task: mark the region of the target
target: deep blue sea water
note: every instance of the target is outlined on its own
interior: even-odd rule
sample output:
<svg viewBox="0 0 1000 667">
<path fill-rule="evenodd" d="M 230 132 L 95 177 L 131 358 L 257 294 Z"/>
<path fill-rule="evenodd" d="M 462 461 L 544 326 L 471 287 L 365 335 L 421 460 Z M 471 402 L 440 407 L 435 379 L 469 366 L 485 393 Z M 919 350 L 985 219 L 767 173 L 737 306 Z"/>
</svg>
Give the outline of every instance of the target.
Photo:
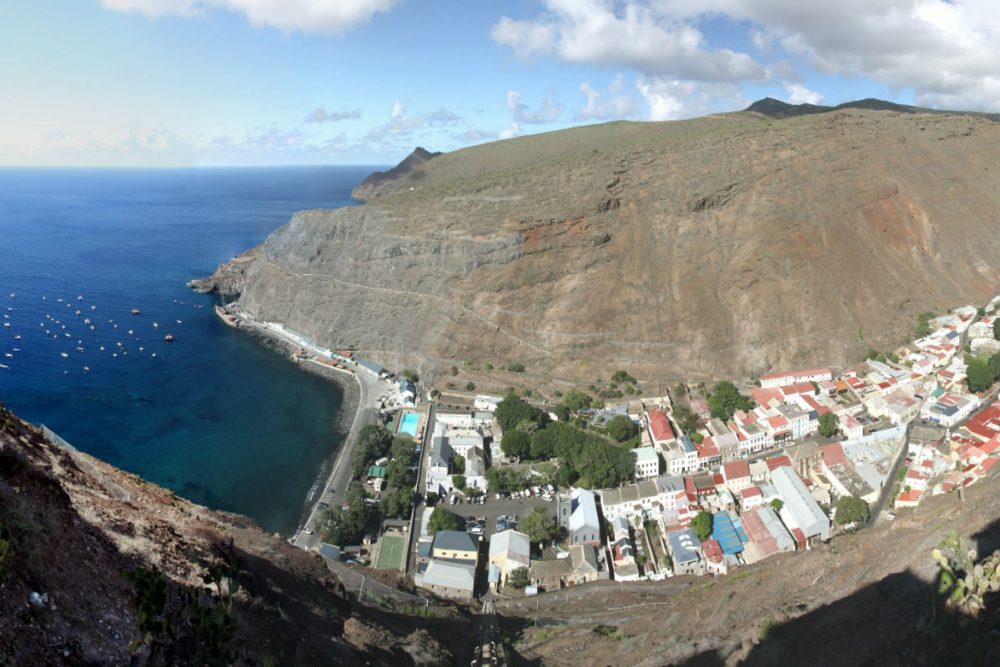
<svg viewBox="0 0 1000 667">
<path fill-rule="evenodd" d="M 140 170 L 0 169 L 0 311 L 5 315 L 0 332 L 0 398 L 23 418 L 46 424 L 78 448 L 208 506 L 248 514 L 268 530 L 288 532 L 294 529 L 323 460 L 340 444 L 334 425 L 343 396 L 335 385 L 298 370 L 283 357 L 219 322 L 212 312 L 215 296 L 195 294 L 184 283 L 211 273 L 219 263 L 255 245 L 299 209 L 350 205 L 350 189 L 372 171 L 372 167 Z"/>
</svg>

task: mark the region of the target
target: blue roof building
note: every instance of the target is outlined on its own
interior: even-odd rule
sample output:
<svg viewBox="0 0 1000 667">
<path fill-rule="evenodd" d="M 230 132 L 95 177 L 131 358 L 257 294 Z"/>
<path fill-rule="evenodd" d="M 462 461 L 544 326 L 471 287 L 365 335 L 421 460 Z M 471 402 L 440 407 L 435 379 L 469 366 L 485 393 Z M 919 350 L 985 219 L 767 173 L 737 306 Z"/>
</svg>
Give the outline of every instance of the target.
<svg viewBox="0 0 1000 667">
<path fill-rule="evenodd" d="M 724 554 L 731 555 L 743 552 L 743 545 L 749 540 L 740 521 L 736 520 L 728 513 L 721 512 L 712 515 L 713 527 L 711 537 L 719 542 Z"/>
</svg>

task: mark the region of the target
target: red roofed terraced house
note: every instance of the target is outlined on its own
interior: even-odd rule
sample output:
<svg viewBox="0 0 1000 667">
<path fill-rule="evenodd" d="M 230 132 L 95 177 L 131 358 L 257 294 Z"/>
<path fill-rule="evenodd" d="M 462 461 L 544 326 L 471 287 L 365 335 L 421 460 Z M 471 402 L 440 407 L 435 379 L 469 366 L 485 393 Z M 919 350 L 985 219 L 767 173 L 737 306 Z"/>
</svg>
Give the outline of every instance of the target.
<svg viewBox="0 0 1000 667">
<path fill-rule="evenodd" d="M 722 476 L 726 486 L 734 496 L 738 495 L 743 490 L 752 486 L 751 474 L 747 461 L 734 461 L 723 464 L 722 469 Z"/>
<path fill-rule="evenodd" d="M 761 387 L 768 388 L 780 387 L 800 382 L 819 382 L 832 380 L 832 374 L 829 368 L 818 368 L 808 370 L 779 373 L 774 373 L 765 375 L 760 378 Z"/>
<path fill-rule="evenodd" d="M 985 442 L 990 440 L 996 436 L 1000 435 L 1000 401 L 997 401 L 975 414 L 966 422 L 962 428 L 978 440 Z"/>
</svg>

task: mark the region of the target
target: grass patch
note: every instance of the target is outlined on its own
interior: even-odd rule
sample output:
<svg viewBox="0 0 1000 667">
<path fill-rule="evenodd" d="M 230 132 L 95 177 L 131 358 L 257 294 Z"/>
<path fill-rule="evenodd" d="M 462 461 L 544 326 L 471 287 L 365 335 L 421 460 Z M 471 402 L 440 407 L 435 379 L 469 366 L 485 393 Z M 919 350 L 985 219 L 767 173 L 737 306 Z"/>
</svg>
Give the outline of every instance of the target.
<svg viewBox="0 0 1000 667">
<path fill-rule="evenodd" d="M 601 636 L 613 639 L 617 641 L 621 641 L 629 637 L 623 629 L 612 626 L 598 625 L 594 627 L 593 632 Z"/>
<path fill-rule="evenodd" d="M 758 631 L 758 641 L 761 642 L 765 641 L 771 634 L 776 624 L 773 619 L 768 619 L 761 625 Z"/>
<path fill-rule="evenodd" d="M 533 641 L 539 642 L 547 640 L 555 636 L 556 633 L 553 630 L 545 628 L 543 628 L 536 631 L 533 636 Z"/>
<path fill-rule="evenodd" d="M 748 569 L 743 570 L 729 577 L 729 581 L 736 581 L 747 578 L 752 576 L 752 571 Z"/>
</svg>

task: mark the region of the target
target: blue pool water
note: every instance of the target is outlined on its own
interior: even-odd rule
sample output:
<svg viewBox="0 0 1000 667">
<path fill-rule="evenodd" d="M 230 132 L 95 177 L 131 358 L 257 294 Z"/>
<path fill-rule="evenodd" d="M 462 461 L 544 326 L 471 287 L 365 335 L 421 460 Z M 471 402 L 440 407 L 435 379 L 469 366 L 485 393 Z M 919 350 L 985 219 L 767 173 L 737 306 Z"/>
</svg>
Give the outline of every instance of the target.
<svg viewBox="0 0 1000 667">
<path fill-rule="evenodd" d="M 213 296 L 196 294 L 184 286 L 188 280 L 210 274 L 219 263 L 256 244 L 298 209 L 349 205 L 350 191 L 373 167 L 326 167 L 318 168 L 146 170 L 0 169 L 0 310 L 5 316 L 0 332 L 0 390 L 0 400 L 26 419 L 46 424 L 77 447 L 209 506 L 248 514 L 269 530 L 288 532 L 296 527 L 305 497 L 322 463 L 340 443 L 335 424 L 343 396 L 337 386 L 306 374 L 247 335 L 227 328 L 212 315 Z"/>
<path fill-rule="evenodd" d="M 416 437 L 417 433 L 417 428 L 419 421 L 419 415 L 409 412 L 404 414 L 401 421 L 399 432 L 410 435 L 412 437 Z"/>
</svg>

